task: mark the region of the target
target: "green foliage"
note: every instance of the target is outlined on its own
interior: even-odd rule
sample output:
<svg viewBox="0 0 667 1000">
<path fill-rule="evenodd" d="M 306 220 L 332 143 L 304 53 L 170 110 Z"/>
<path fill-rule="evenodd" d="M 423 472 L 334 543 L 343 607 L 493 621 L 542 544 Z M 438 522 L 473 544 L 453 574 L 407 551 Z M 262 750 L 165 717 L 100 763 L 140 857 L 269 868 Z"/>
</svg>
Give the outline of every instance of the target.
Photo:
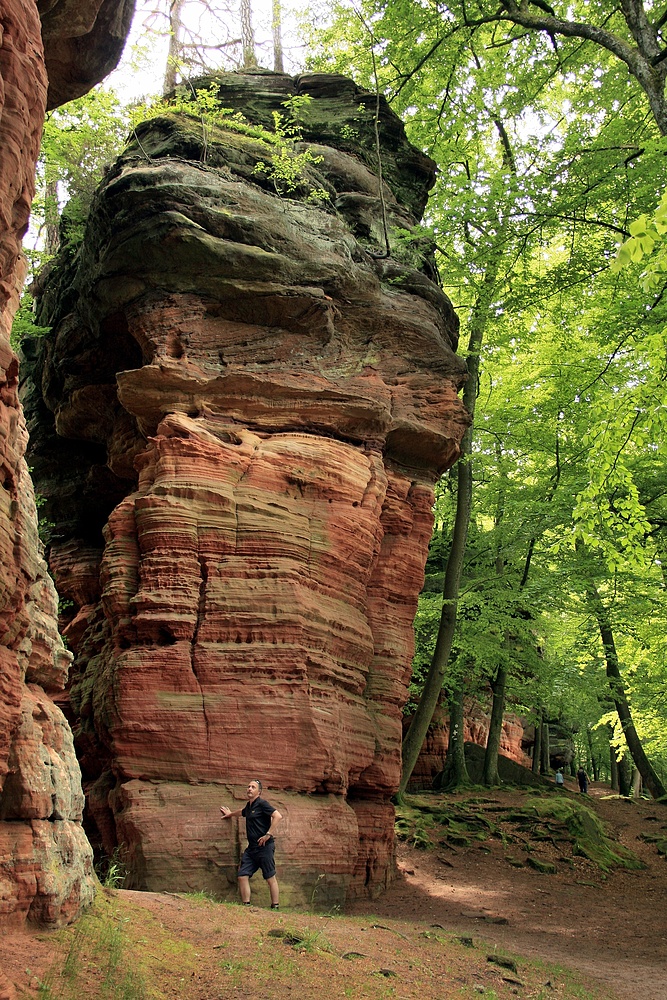
<svg viewBox="0 0 667 1000">
<path fill-rule="evenodd" d="M 321 162 L 321 157 L 315 156 L 310 148 L 300 149 L 303 130 L 302 122 L 312 98 L 308 95 L 293 96 L 282 103 L 286 113 L 274 111 L 272 115 L 274 126 L 273 131 L 251 123 L 239 112 L 221 106 L 218 86 L 213 82 L 210 86 L 194 89 L 181 84 L 177 89 L 175 97 L 164 98 L 156 102 L 139 106 L 132 111 L 131 120 L 134 130 L 140 123 L 168 114 L 182 114 L 199 122 L 202 130 L 202 158 L 206 163 L 209 148 L 216 140 L 216 130 L 230 131 L 255 139 L 265 150 L 265 158 L 258 161 L 254 169 L 257 174 L 266 176 L 272 183 L 277 193 L 283 196 L 290 196 L 305 190 L 307 201 L 326 201 L 329 196 L 325 190 L 310 183 L 307 169 Z"/>
<path fill-rule="evenodd" d="M 32 294 L 25 291 L 21 298 L 20 304 L 13 321 L 10 339 L 11 346 L 15 350 L 19 349 L 21 341 L 27 337 L 41 337 L 50 332 L 50 327 L 43 327 L 34 323 L 34 306 Z"/>
<path fill-rule="evenodd" d="M 285 196 L 293 194 L 303 187 L 308 167 L 322 162 L 322 156 L 315 156 L 309 148 L 298 151 L 296 147 L 302 140 L 302 126 L 300 121 L 312 99 L 309 95 L 292 96 L 281 104 L 289 111 L 287 116 L 276 111 L 272 112 L 274 126 L 273 139 L 274 147 L 270 161 L 258 161 L 254 171 L 270 178 L 278 194 Z M 329 196 L 325 189 L 314 187 L 308 192 L 307 201 L 327 201 Z"/>
<path fill-rule="evenodd" d="M 629 226 L 630 236 L 620 247 L 616 258 L 611 264 L 611 271 L 616 274 L 632 263 L 642 262 L 647 255 L 651 260 L 641 276 L 641 287 L 646 294 L 658 291 L 667 273 L 667 203 L 667 193 L 665 191 L 657 208 L 650 218 L 644 213 Z"/>
<path fill-rule="evenodd" d="M 96 864 L 95 869 L 97 876 L 104 888 L 117 889 L 123 888 L 128 874 L 128 869 L 125 860 L 126 850 L 123 845 L 118 845 L 109 857 L 104 857 Z"/>
<path fill-rule="evenodd" d="M 440 173 L 426 213 L 444 285 L 461 315 L 463 339 L 473 324 L 485 323 L 473 448 L 474 501 L 449 678 L 465 676 L 469 693 L 483 702 L 499 664 L 511 667 L 508 697 L 515 709 L 529 711 L 538 705 L 566 717 L 585 734 L 605 713 L 602 649 L 585 604 L 587 581 L 596 580 L 611 611 L 642 732 L 647 733 L 632 664 L 649 659 L 648 641 L 659 656 L 645 693 L 665 681 L 665 659 L 649 620 L 664 622 L 662 565 L 662 487 L 649 485 L 666 437 L 663 271 L 656 258 L 665 221 L 664 205 L 655 213 L 655 191 L 662 188 L 665 142 L 646 113 L 645 95 L 608 52 L 560 38 L 557 68 L 546 37 L 502 24 L 465 26 L 467 8 L 457 2 L 447 7 L 368 0 L 359 8 L 366 22 L 339 6 L 332 26 L 313 40 L 312 66 L 353 73 L 362 85 L 375 86 L 368 41 L 371 31 L 380 86 L 406 121 L 410 139 L 436 159 Z M 435 643 L 442 599 L 438 598 L 454 513 L 455 481 L 447 480 L 436 505 L 436 529 L 415 624 L 416 648 L 409 709 L 414 707 Z M 636 259 L 635 272 L 609 269 L 619 238 L 633 236 L 624 253 Z M 650 256 L 643 290 L 635 276 L 641 252 Z M 655 728 L 665 727 L 665 707 Z"/>
<path fill-rule="evenodd" d="M 33 222 L 43 227 L 54 217 L 56 226 L 60 210 L 60 201 L 68 201 L 68 239 L 75 242 L 82 238 L 83 226 L 93 194 L 103 175 L 104 169 L 121 151 L 125 143 L 130 121 L 129 114 L 112 91 L 96 88 L 85 95 L 49 113 L 45 119 L 40 155 L 37 167 L 37 191 L 32 210 Z"/>
</svg>

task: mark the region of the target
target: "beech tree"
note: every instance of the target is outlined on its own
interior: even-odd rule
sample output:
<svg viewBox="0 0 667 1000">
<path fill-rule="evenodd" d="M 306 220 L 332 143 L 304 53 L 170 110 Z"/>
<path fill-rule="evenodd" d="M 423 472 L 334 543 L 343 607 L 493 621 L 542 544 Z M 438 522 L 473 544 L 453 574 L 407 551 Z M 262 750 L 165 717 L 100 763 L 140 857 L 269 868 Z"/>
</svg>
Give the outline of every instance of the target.
<svg viewBox="0 0 667 1000">
<path fill-rule="evenodd" d="M 647 116 L 646 89 L 630 86 L 611 48 L 568 41 L 553 48 L 546 36 L 509 26 L 505 8 L 471 21 L 461 8 L 450 8 L 445 22 L 441 8 L 396 3 L 368 3 L 363 7 L 374 34 L 380 86 L 407 119 L 410 136 L 437 159 L 442 171 L 428 213 L 444 285 L 472 332 L 475 300 L 488 265 L 499 196 L 508 207 L 508 231 L 498 271 L 508 279 L 497 283 L 491 298 L 480 376 L 471 377 L 480 387 L 470 448 L 474 462 L 465 461 L 456 477 L 491 461 L 484 439 L 494 432 L 512 468 L 504 525 L 520 523 L 522 556 L 509 556 L 503 583 L 530 604 L 535 646 L 546 646 L 545 669 L 540 692 L 509 677 L 509 695 L 546 708 L 558 689 L 558 672 L 552 658 L 566 653 L 549 645 L 555 606 L 570 615 L 589 592 L 573 555 L 577 538 L 592 549 L 605 572 L 618 575 L 620 566 L 642 566 L 648 573 L 654 543 L 636 482 L 636 453 L 644 432 L 644 417 L 634 417 L 632 407 L 654 392 L 645 371 L 664 367 L 651 347 L 650 330 L 659 331 L 661 288 L 651 303 L 639 302 L 631 282 L 621 282 L 608 271 L 619 239 L 628 235 L 628 218 L 654 204 L 661 159 L 660 128 Z M 364 27 L 353 16 L 321 38 L 319 62 L 355 74 L 367 85 L 373 85 Z M 454 630 L 448 666 L 439 664 L 433 689 L 428 685 L 424 719 L 439 696 L 438 681 L 451 695 L 455 687 L 447 679 L 473 670 L 482 643 L 479 634 L 466 641 L 466 619 Z M 501 119 L 514 147 L 519 176 L 494 186 L 499 173 L 498 138 L 492 135 L 492 120 Z M 474 472 L 473 518 L 494 518 L 482 487 L 483 473 Z M 420 742 L 413 729 L 406 743 L 403 789 Z M 495 667 L 487 657 L 486 674 L 493 685 L 507 634 L 499 629 Z M 455 606 L 448 591 L 442 617 L 450 630 Z M 500 362 L 521 371 L 510 391 Z M 468 585 L 471 554 L 464 554 L 460 578 Z M 536 382 L 528 359 L 536 358 L 546 374 Z M 458 542 L 452 541 L 453 565 L 461 562 Z M 638 572 L 624 571 L 624 580 L 631 589 Z M 530 495 L 536 499 L 533 511 L 525 513 Z M 489 393 L 481 414 L 478 404 Z"/>
</svg>

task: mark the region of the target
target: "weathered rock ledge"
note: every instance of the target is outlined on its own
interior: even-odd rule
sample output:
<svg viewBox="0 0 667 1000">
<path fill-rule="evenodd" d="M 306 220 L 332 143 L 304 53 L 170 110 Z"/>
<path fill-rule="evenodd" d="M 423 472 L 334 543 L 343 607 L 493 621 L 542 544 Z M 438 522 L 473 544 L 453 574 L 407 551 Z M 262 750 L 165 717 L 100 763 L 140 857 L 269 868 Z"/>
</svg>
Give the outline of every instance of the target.
<svg viewBox="0 0 667 1000">
<path fill-rule="evenodd" d="M 168 114 L 143 125 L 98 192 L 81 249 L 64 252 L 42 295 L 39 324 L 53 326 L 50 338 L 31 346 L 25 400 L 32 441 L 30 460 L 54 530 L 49 557 L 61 596 L 73 602 L 66 631 L 75 659 L 71 703 L 93 834 L 108 852 L 121 843 L 134 887 L 234 891 L 239 831 L 219 821 L 219 804 L 241 800 L 248 777 L 259 776 L 286 818 L 279 841 L 280 879 L 293 903 L 332 902 L 382 889 L 392 871 L 393 806 L 400 771 L 401 715 L 412 656 L 412 626 L 432 524 L 432 485 L 455 458 L 468 419 L 457 396 L 465 366 L 454 354 L 458 322 L 419 240 L 393 240 L 392 256 L 385 255 L 383 203 L 389 232 L 414 230 L 433 180 L 433 163 L 407 143 L 401 124 L 383 103 L 380 117 L 384 186 L 379 198 L 373 117 L 376 99 L 342 77 L 255 74 L 218 78 L 220 103 L 267 127 L 289 96 L 309 94 L 299 149 L 311 151 L 294 188 L 287 193 L 274 165 L 280 148 L 236 127 Z M 312 201 L 314 189 L 327 191 L 327 201 Z"/>
</svg>

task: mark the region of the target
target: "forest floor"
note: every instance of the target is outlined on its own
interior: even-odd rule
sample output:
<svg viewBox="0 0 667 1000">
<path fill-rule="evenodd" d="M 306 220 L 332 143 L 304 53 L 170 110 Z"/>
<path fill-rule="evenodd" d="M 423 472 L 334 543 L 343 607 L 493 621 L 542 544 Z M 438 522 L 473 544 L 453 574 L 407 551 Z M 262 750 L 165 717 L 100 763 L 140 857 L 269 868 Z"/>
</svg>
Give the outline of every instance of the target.
<svg viewBox="0 0 667 1000">
<path fill-rule="evenodd" d="M 667 996 L 667 861 L 661 853 L 667 842 L 667 808 L 647 801 L 629 802 L 608 796 L 609 788 L 593 785 L 588 800 L 571 789 L 534 798 L 527 791 L 478 789 L 457 796 L 427 795 L 413 797 L 398 824 L 397 877 L 387 892 L 375 901 L 357 901 L 345 915 L 280 911 L 215 902 L 202 896 L 100 889 L 94 908 L 74 926 L 57 932 L 31 931 L 6 933 L 0 941 L 0 1000 L 150 1000 L 242 1000 L 309 1000 L 347 996 L 356 1000 L 515 1000 L 664 1000 Z M 645 867 L 628 869 L 614 865 L 606 872 L 579 851 L 590 851 L 591 838 L 573 836 L 561 821 L 572 804 L 585 802 L 605 821 L 610 837 L 598 857 L 607 865 L 610 849 L 621 854 L 628 847 Z"/>
</svg>

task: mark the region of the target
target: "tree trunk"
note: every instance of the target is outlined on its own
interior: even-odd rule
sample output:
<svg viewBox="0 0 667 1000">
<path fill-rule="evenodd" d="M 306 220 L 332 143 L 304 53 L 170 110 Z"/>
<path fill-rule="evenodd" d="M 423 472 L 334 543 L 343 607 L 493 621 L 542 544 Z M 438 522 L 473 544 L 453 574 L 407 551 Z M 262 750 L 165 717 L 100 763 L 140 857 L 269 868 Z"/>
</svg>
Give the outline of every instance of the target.
<svg viewBox="0 0 667 1000">
<path fill-rule="evenodd" d="M 462 444 L 463 455 L 457 468 L 457 510 L 450 553 L 448 558 L 443 591 L 443 604 L 435 649 L 419 703 L 403 742 L 403 770 L 399 793 L 403 794 L 415 765 L 439 698 L 448 664 L 456 626 L 458 594 L 462 570 L 472 499 L 472 468 L 469 457 L 471 436 L 469 427 Z"/>
<path fill-rule="evenodd" d="M 543 721 L 542 726 L 541 754 L 540 765 L 540 774 L 548 774 L 550 770 L 550 744 L 549 723 Z"/>
<path fill-rule="evenodd" d="M 618 763 L 619 785 L 619 793 L 625 797 L 630 797 L 631 792 L 632 770 L 630 755 L 626 752 Z"/>
<path fill-rule="evenodd" d="M 458 598 L 472 504 L 472 486 L 473 482 L 472 453 L 473 425 L 479 378 L 479 355 L 489 317 L 491 304 L 497 291 L 498 274 L 505 247 L 504 237 L 507 227 L 504 223 L 484 277 L 470 321 L 470 334 L 467 353 L 468 379 L 464 386 L 463 401 L 472 420 L 462 439 L 461 454 L 457 467 L 457 505 L 450 552 L 447 561 L 443 590 L 443 604 L 435 649 L 419 703 L 403 742 L 403 769 L 399 795 L 405 791 L 438 702 L 448 664 L 456 628 Z"/>
<path fill-rule="evenodd" d="M 600 774 L 599 773 L 599 763 L 596 756 L 593 744 L 592 735 L 590 727 L 587 727 L 587 739 L 590 758 L 590 763 L 594 781 L 599 781 Z"/>
<path fill-rule="evenodd" d="M 272 30 L 273 42 L 274 64 L 274 72 L 284 72 L 282 41 L 282 21 L 281 0 L 272 0 Z"/>
<path fill-rule="evenodd" d="M 536 717 L 535 724 L 535 736 L 533 748 L 532 765 L 532 772 L 538 776 L 540 772 L 542 736 L 542 715 L 541 713 Z"/>
<path fill-rule="evenodd" d="M 641 793 L 642 785 L 642 778 L 639 770 L 635 767 L 633 771 L 632 779 L 632 783 L 631 794 L 633 798 L 639 798 Z"/>
<path fill-rule="evenodd" d="M 610 782 L 612 791 L 617 792 L 619 791 L 619 773 L 618 762 L 616 752 L 616 748 L 612 745 L 613 733 L 613 728 L 608 726 L 610 758 Z"/>
<path fill-rule="evenodd" d="M 186 0 L 170 0 L 169 7 L 169 47 L 163 83 L 163 94 L 167 94 L 173 91 L 177 82 L 182 55 L 181 48 L 182 20 L 182 12 Z"/>
<path fill-rule="evenodd" d="M 609 681 L 611 695 L 615 704 L 629 751 L 647 789 L 654 798 L 662 798 L 667 792 L 647 757 L 635 728 L 622 677 L 620 672 L 611 623 L 604 605 L 594 584 L 588 583 L 588 599 L 598 624 L 605 656 L 607 677 Z"/>
<path fill-rule="evenodd" d="M 507 668 L 503 663 L 498 668 L 492 684 L 493 698 L 491 715 L 484 762 L 484 771 L 483 780 L 485 785 L 491 786 L 500 784 L 498 773 L 498 757 L 501 741 L 507 679 Z"/>
<path fill-rule="evenodd" d="M 47 172 L 45 185 L 44 214 L 45 231 L 44 236 L 44 248 L 48 255 L 55 255 L 59 248 L 59 225 L 60 217 L 57 179 L 47 168 Z"/>
<path fill-rule="evenodd" d="M 460 682 L 450 696 L 448 704 L 450 729 L 446 761 L 441 780 L 440 787 L 445 790 L 468 785 L 470 781 L 465 760 L 464 711 L 464 681 L 462 677 Z"/>
<path fill-rule="evenodd" d="M 243 69 L 249 69 L 257 67 L 254 42 L 254 34 L 252 24 L 252 13 L 250 0 L 241 0 L 241 29 L 242 47 Z"/>
</svg>

